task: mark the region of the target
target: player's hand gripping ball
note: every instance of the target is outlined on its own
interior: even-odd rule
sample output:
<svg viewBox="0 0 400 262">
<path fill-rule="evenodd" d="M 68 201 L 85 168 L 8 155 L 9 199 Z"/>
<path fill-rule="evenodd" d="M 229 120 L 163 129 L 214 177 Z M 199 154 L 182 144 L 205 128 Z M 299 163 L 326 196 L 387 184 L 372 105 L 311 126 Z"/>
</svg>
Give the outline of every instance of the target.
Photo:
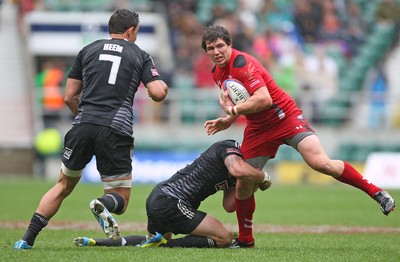
<svg viewBox="0 0 400 262">
<path fill-rule="evenodd" d="M 247 90 L 241 82 L 235 79 L 228 79 L 224 81 L 222 86 L 224 90 L 226 90 L 231 101 L 236 105 L 240 104 L 246 101 L 250 96 L 249 92 Z"/>
</svg>

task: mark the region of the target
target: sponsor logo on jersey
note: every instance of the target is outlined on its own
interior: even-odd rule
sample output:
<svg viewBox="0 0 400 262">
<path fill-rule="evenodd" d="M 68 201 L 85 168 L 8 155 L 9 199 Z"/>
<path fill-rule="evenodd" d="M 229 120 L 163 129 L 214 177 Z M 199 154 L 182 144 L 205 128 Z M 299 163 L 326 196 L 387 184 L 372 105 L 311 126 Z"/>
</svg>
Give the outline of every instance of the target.
<svg viewBox="0 0 400 262">
<path fill-rule="evenodd" d="M 260 83 L 260 80 L 256 79 L 258 80 L 256 80 L 250 84 L 250 87 L 254 87 L 256 84 Z"/>
<path fill-rule="evenodd" d="M 67 159 L 70 159 L 70 157 L 73 151 L 72 149 L 65 147 L 64 148 L 63 157 Z"/>
<path fill-rule="evenodd" d="M 223 181 L 217 184 L 215 184 L 215 187 L 216 191 L 225 190 L 226 190 L 230 187 L 228 187 L 228 183 L 225 179 L 225 181 Z"/>
<path fill-rule="evenodd" d="M 152 70 L 151 68 L 151 72 L 152 76 L 159 76 L 159 74 L 157 70 L 158 69 L 153 68 Z"/>
</svg>

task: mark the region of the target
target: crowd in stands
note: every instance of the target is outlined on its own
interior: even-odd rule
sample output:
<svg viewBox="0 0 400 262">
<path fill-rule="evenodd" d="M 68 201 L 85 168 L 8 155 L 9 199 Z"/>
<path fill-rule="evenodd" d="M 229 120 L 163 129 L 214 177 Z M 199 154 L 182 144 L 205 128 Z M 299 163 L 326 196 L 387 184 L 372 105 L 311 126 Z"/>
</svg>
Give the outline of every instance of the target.
<svg viewBox="0 0 400 262">
<path fill-rule="evenodd" d="M 369 1 L 365 0 L 218 0 L 146 0 L 101 1 L 106 12 L 115 7 L 125 7 L 137 10 L 136 6 L 145 11 L 157 10 L 165 13 L 170 28 L 170 43 L 172 47 L 176 66 L 173 72 L 169 72 L 166 78 L 172 88 L 216 88 L 209 72 L 213 65 L 200 46 L 200 37 L 206 25 L 219 23 L 230 31 L 233 41 L 233 47 L 253 54 L 264 64 L 280 86 L 295 98 L 297 102 L 304 105 L 303 110 L 308 111 L 315 116 L 324 103 L 336 95 L 340 89 L 339 80 L 347 68 L 348 62 L 355 57 L 366 39 L 374 21 L 400 23 L 400 3 L 396 0 Z M 14 0 L 20 4 L 23 13 L 37 8 L 44 9 L 56 6 L 56 1 L 61 5 L 65 1 L 37 0 Z M 371 9 L 373 14 L 366 15 L 366 8 L 371 6 L 371 2 L 378 3 Z M 311 121 L 317 121 L 315 117 Z"/>
<path fill-rule="evenodd" d="M 171 41 L 177 61 L 177 72 L 172 79 L 179 84 L 183 83 L 187 87 L 194 79 L 193 86 L 199 88 L 213 87 L 214 83 L 210 77 L 209 70 L 211 66 L 204 53 L 199 47 L 199 37 L 204 27 L 210 24 L 219 24 L 225 26 L 231 32 L 233 40 L 233 47 L 250 53 L 257 57 L 271 73 L 280 86 L 293 96 L 300 103 L 312 106 L 312 112 L 317 113 L 322 104 L 331 98 L 338 92 L 339 84 L 338 80 L 346 69 L 348 62 L 355 56 L 367 37 L 372 26 L 362 10 L 362 1 L 328 0 L 298 0 L 294 1 L 278 0 L 270 0 L 260 1 L 248 0 L 230 1 L 216 0 L 202 1 L 187 0 L 183 1 L 163 1 L 167 6 L 171 28 Z M 393 0 L 384 0 L 376 7 L 374 15 L 377 20 L 394 20 L 399 23 L 399 4 Z"/>
</svg>

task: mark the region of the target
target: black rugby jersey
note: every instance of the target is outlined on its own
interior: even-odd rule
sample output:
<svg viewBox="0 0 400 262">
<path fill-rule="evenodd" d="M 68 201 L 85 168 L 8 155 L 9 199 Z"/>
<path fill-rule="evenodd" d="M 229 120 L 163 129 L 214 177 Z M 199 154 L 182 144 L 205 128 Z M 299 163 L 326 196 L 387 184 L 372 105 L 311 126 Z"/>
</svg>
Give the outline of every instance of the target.
<svg viewBox="0 0 400 262">
<path fill-rule="evenodd" d="M 83 84 L 83 88 L 77 116 L 74 119 L 73 124 L 85 123 L 90 123 L 108 126 L 112 127 L 122 134 L 133 135 L 133 112 L 132 108 L 135 94 L 141 82 L 145 84 L 160 78 L 150 55 L 146 52 L 140 49 L 135 43 L 129 42 L 123 39 L 105 39 L 98 40 L 84 47 L 79 53 L 75 61 L 72 69 L 68 77 L 81 80 Z"/>
<path fill-rule="evenodd" d="M 215 143 L 198 157 L 193 162 L 177 172 L 170 178 L 164 182 L 160 182 L 157 186 L 165 193 L 174 197 L 178 198 L 186 204 L 191 206 L 197 209 L 204 199 L 220 190 L 224 190 L 235 186 L 236 182 L 236 178 L 230 175 L 227 168 L 224 163 L 225 158 L 232 154 L 242 156 L 239 145 L 239 143 L 233 140 L 224 140 Z"/>
</svg>

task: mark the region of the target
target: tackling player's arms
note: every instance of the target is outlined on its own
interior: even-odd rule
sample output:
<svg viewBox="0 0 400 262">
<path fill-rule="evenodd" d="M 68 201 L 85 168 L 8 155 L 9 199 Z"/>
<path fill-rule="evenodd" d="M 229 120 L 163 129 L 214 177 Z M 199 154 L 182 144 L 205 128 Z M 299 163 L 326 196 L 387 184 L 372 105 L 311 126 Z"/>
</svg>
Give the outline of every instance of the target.
<svg viewBox="0 0 400 262">
<path fill-rule="evenodd" d="M 238 155 L 234 154 L 231 154 L 225 158 L 224 162 L 230 174 L 238 179 L 250 180 L 256 183 L 261 183 L 264 179 L 265 175 L 263 171 L 259 169 L 254 168 L 253 166 L 247 163 L 243 160 L 243 158 Z"/>
<path fill-rule="evenodd" d="M 271 186 L 271 184 L 269 176 L 261 170 L 252 166 L 243 160 L 243 158 L 235 154 L 231 154 L 225 158 L 224 162 L 230 174 L 238 179 L 242 181 L 241 187 L 246 187 L 250 186 L 251 192 L 255 192 L 261 185 L 260 189 L 264 191 Z M 234 187 L 224 190 L 223 206 L 227 213 L 235 212 L 235 207 L 236 187 Z"/>
</svg>

